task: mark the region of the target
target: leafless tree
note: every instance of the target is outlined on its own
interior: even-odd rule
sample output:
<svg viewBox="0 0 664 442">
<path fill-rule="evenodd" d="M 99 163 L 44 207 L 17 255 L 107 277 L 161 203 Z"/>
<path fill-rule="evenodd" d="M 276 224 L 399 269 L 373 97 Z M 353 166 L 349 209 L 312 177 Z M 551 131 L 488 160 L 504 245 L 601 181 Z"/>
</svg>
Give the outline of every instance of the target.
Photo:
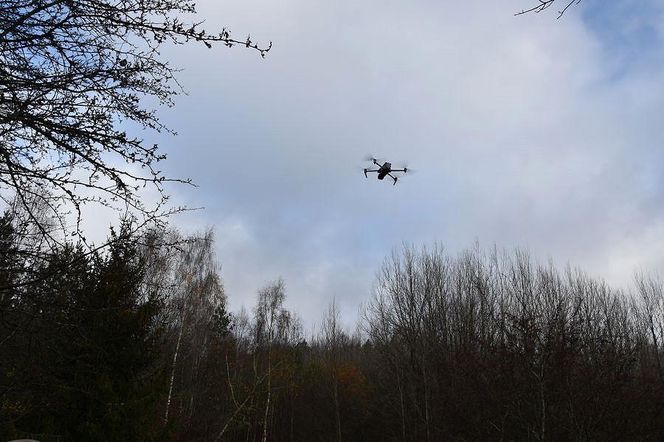
<svg viewBox="0 0 664 442">
<path fill-rule="evenodd" d="M 215 312 L 221 306 L 225 305 L 225 296 L 214 251 L 214 239 L 213 232 L 208 230 L 202 234 L 185 237 L 175 231 L 159 231 L 154 233 L 144 247 L 145 258 L 148 262 L 144 283 L 147 291 L 159 291 L 166 304 L 162 320 L 169 325 L 170 333 L 166 340 L 166 354 L 170 355 L 169 385 L 164 412 L 164 424 L 168 423 L 172 399 L 176 395 L 175 386 L 176 374 L 181 379 L 177 391 L 180 412 L 186 416 L 185 421 L 190 420 L 206 387 L 199 382 L 201 367 L 208 352 L 213 331 L 212 323 Z"/>
<path fill-rule="evenodd" d="M 472 249 L 453 257 L 446 256 L 439 247 L 417 249 L 407 245 L 389 256 L 377 276 L 375 292 L 367 310 L 365 326 L 381 361 L 381 370 L 374 375 L 379 385 L 384 381 L 384 396 L 393 407 L 392 413 L 400 428 L 394 428 L 394 440 L 437 440 L 441 438 L 560 440 L 573 434 L 596 440 L 608 437 L 607 429 L 616 418 L 639 421 L 638 403 L 625 400 L 632 397 L 653 399 L 638 379 L 650 379 L 661 370 L 663 293 L 660 282 L 652 278 L 637 278 L 637 295 L 632 298 L 577 270 L 557 271 L 551 263 L 544 265 L 534 262 L 523 250 L 510 253 Z M 657 375 L 654 389 L 660 392 L 661 375 Z M 654 404 L 648 412 L 659 413 Z"/>
<path fill-rule="evenodd" d="M 342 442 L 342 429 L 340 405 L 339 380 L 339 373 L 341 358 L 340 353 L 346 344 L 348 338 L 341 326 L 339 312 L 336 300 L 333 300 L 330 304 L 327 311 L 324 316 L 321 327 L 320 344 L 324 353 L 324 359 L 328 368 L 332 384 L 332 393 L 334 408 L 334 416 L 336 431 L 336 437 L 338 442 Z"/>
<path fill-rule="evenodd" d="M 279 361 L 275 359 L 274 351 L 276 346 L 285 346 L 292 345 L 301 339 L 301 327 L 299 319 L 284 307 L 285 295 L 285 286 L 283 280 L 280 279 L 259 290 L 257 303 L 254 310 L 254 332 L 255 356 L 262 352 L 266 359 L 265 365 L 266 395 L 262 420 L 262 441 L 267 442 L 269 433 L 270 415 L 273 407 L 274 371 L 279 365 Z"/>
<path fill-rule="evenodd" d="M 271 46 L 261 47 L 249 39 L 236 41 L 227 29 L 212 34 L 201 27 L 201 22 L 184 22 L 181 16 L 195 14 L 195 4 L 188 0 L 0 0 L 0 197 L 8 202 L 15 198 L 37 225 L 43 221 L 32 211 L 36 203 L 45 208 L 64 231 L 79 234 L 83 206 L 92 203 L 137 216 L 142 221 L 160 219 L 178 208 L 168 208 L 165 182 L 189 182 L 189 180 L 165 177 L 156 165 L 165 158 L 156 145 L 126 131 L 127 127 L 134 126 L 155 131 L 169 131 L 159 120 L 154 110 L 144 107 L 144 98 L 151 97 L 161 104 L 172 106 L 174 96 L 183 90 L 174 76 L 175 70 L 160 54 L 160 48 L 167 42 L 175 44 L 199 43 L 210 47 L 216 43 L 228 46 L 239 45 L 256 50 L 264 56 Z M 161 198 L 154 204 L 145 204 L 139 190 L 146 186 L 156 189 Z"/>
</svg>

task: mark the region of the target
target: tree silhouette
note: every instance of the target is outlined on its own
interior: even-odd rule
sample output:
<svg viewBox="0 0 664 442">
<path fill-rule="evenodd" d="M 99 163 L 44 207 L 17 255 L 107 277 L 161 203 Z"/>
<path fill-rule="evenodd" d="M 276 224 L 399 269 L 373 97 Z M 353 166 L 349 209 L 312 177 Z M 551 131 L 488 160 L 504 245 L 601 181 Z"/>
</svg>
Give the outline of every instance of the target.
<svg viewBox="0 0 664 442">
<path fill-rule="evenodd" d="M 73 232 L 80 234 L 81 208 L 91 202 L 151 220 L 166 216 L 173 210 L 166 207 L 165 182 L 189 182 L 189 180 L 165 177 L 156 165 L 165 158 L 156 144 L 147 142 L 124 129 L 129 126 L 156 131 L 169 131 L 159 120 L 154 110 L 145 107 L 142 101 L 149 96 L 160 104 L 172 106 L 174 96 L 183 91 L 174 76 L 175 70 L 158 52 L 164 43 L 242 46 L 255 50 L 264 56 L 272 46 L 261 47 L 249 39 L 236 41 L 227 29 L 212 34 L 202 28 L 199 22 L 185 23 L 179 16 L 195 13 L 195 4 L 188 0 L 0 0 L 0 197 L 9 202 L 15 197 L 30 215 L 33 222 L 41 224 L 43 220 L 33 212 L 35 205 L 46 208 L 62 229 L 71 232 L 67 224 L 68 214 L 73 213 L 77 222 Z M 152 186 L 161 197 L 155 204 L 144 204 L 139 194 L 139 188 Z M 46 228 L 43 232 L 55 238 Z"/>
</svg>

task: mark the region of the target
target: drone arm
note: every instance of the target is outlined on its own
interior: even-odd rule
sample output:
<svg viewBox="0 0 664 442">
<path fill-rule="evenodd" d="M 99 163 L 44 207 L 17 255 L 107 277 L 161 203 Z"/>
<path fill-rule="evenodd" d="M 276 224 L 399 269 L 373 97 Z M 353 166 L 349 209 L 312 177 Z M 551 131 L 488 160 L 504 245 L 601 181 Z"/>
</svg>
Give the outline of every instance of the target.
<svg viewBox="0 0 664 442">
<path fill-rule="evenodd" d="M 390 173 L 387 174 L 394 180 L 393 186 L 394 184 L 395 186 L 398 180 L 398 178 L 394 176 Z"/>
<path fill-rule="evenodd" d="M 366 168 L 364 169 L 363 170 L 365 177 L 366 178 L 368 178 L 368 175 L 366 175 L 370 172 L 377 172 L 380 170 L 373 170 Z"/>
</svg>

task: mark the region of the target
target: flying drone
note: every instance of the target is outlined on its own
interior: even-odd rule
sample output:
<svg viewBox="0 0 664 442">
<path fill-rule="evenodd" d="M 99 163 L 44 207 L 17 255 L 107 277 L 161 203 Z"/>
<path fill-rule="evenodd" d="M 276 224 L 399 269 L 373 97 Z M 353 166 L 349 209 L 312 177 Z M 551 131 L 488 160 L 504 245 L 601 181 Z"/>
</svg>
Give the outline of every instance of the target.
<svg viewBox="0 0 664 442">
<path fill-rule="evenodd" d="M 405 167 L 400 169 L 392 169 L 392 164 L 389 162 L 385 162 L 381 165 L 376 158 L 371 157 L 369 160 L 372 161 L 373 165 L 378 166 L 378 169 L 364 168 L 364 175 L 368 178 L 368 173 L 376 172 L 378 180 L 383 180 L 387 176 L 393 179 L 394 183 L 395 186 L 399 178 L 391 174 L 396 172 L 401 173 L 407 173 L 409 168 Z"/>
</svg>

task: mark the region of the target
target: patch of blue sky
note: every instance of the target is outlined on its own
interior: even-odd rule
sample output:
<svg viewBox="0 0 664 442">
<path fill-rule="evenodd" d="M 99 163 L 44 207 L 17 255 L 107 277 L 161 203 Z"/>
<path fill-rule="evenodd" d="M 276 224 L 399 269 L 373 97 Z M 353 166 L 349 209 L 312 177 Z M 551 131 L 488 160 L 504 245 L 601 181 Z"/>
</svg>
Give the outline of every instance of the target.
<svg viewBox="0 0 664 442">
<path fill-rule="evenodd" d="M 660 0 L 584 0 L 578 7 L 583 20 L 588 28 L 595 36 L 601 45 L 610 70 L 607 74 L 610 79 L 618 80 L 636 70 L 646 67 L 650 69 L 663 66 L 664 44 L 664 3 Z"/>
</svg>

